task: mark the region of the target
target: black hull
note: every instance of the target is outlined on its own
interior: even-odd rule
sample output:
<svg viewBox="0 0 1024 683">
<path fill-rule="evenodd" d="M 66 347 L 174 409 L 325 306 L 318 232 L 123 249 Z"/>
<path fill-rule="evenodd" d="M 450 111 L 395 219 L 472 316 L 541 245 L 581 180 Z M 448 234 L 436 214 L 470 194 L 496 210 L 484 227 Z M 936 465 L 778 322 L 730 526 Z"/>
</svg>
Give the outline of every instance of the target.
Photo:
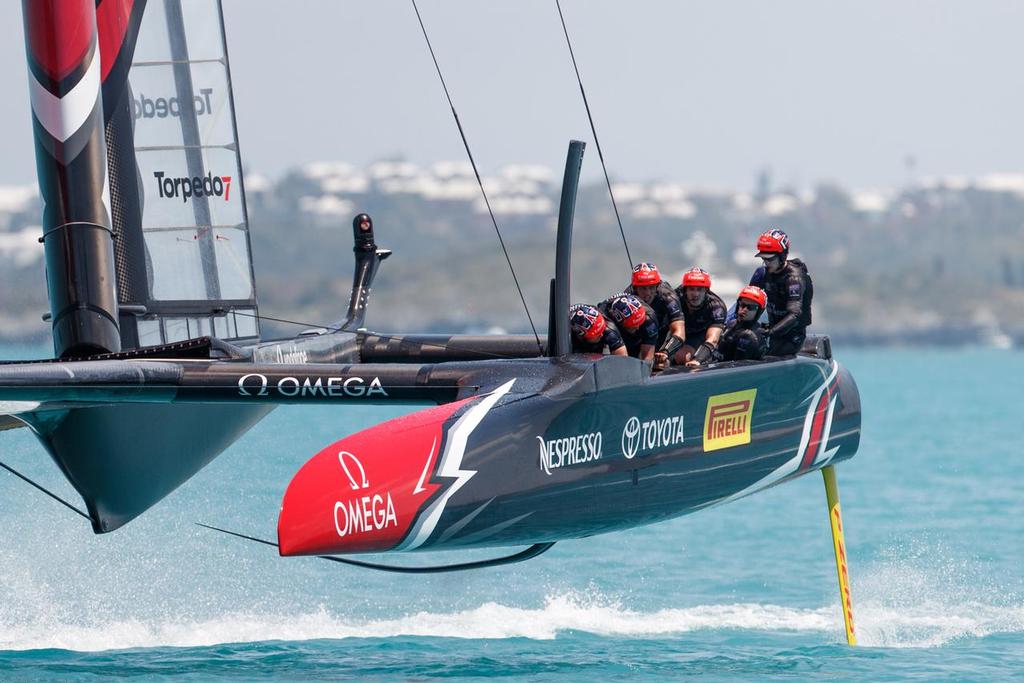
<svg viewBox="0 0 1024 683">
<path fill-rule="evenodd" d="M 561 361 L 519 361 L 520 370 L 533 364 L 535 372 L 518 376 L 491 394 L 384 423 L 330 445 L 299 471 L 285 495 L 278 536 L 285 555 L 459 548 L 529 544 L 593 535 L 656 522 L 724 503 L 851 457 L 859 446 L 860 401 L 852 376 L 833 361 L 807 357 L 749 363 L 635 380 L 643 366 L 632 358 L 571 356 Z M 576 374 L 573 381 L 547 382 L 555 374 Z"/>
</svg>

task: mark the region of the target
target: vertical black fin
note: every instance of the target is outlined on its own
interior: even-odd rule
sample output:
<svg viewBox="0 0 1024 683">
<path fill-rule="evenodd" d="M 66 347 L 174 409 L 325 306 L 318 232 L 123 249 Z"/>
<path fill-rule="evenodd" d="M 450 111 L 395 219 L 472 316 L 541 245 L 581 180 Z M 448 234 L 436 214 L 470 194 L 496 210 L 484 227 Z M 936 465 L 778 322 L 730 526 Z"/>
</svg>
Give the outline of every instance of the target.
<svg viewBox="0 0 1024 683">
<path fill-rule="evenodd" d="M 573 140 L 569 144 L 562 187 L 556 242 L 556 253 L 555 276 L 552 286 L 549 315 L 548 356 L 562 356 L 571 352 L 571 342 L 568 321 L 568 311 L 570 303 L 572 227 L 579 179 L 585 145 L 582 141 Z"/>
</svg>

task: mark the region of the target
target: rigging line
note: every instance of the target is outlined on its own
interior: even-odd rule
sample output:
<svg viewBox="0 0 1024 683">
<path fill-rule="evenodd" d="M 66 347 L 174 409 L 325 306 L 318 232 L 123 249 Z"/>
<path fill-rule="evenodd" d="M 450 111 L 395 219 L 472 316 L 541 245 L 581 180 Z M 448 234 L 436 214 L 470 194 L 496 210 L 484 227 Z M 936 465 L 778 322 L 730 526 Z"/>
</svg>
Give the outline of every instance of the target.
<svg viewBox="0 0 1024 683">
<path fill-rule="evenodd" d="M 88 514 L 83 511 L 19 472 L 7 464 L 0 462 L 0 467 L 6 470 L 55 500 L 78 514 L 91 522 L 92 518 Z"/>
<path fill-rule="evenodd" d="M 515 272 L 508 252 L 500 232 L 494 213 L 483 185 L 481 177 L 471 151 L 462 125 L 452 100 L 419 10 L 415 0 L 411 1 L 434 64 L 449 104 L 467 154 L 475 175 L 499 242 L 504 254 L 528 319 L 536 339 L 538 349 L 543 356 L 543 349 L 540 338 L 526 302 L 523 292 Z"/>
<path fill-rule="evenodd" d="M 409 335 L 399 334 L 392 335 L 374 332 L 365 332 L 366 335 L 389 341 L 396 340 L 403 345 L 437 348 L 447 350 L 465 352 L 472 352 L 484 356 L 488 356 L 497 359 L 514 359 L 521 358 L 521 356 L 481 351 L 472 347 L 461 347 L 438 342 L 404 339 Z M 331 325 L 322 325 L 250 313 L 246 311 L 234 310 L 235 315 L 242 315 L 261 320 L 266 320 L 301 326 L 309 328 L 322 328 L 334 332 L 341 331 Z M 291 341 L 287 339 L 266 341 Z"/>
<path fill-rule="evenodd" d="M 614 196 L 602 150 L 580 74 L 562 10 L 559 0 L 555 0 L 564 33 L 585 107 L 606 182 L 607 187 L 626 253 L 630 270 L 632 269 L 634 264 L 629 249 L 618 207 Z"/>
</svg>

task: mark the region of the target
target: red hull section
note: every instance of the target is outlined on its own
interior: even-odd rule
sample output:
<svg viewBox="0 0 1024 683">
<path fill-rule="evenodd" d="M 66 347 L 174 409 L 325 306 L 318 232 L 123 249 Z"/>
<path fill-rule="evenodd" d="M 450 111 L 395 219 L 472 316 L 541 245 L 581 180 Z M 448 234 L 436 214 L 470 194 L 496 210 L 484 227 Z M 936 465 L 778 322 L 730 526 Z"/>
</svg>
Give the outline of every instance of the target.
<svg viewBox="0 0 1024 683">
<path fill-rule="evenodd" d="M 434 497 L 442 485 L 432 482 L 444 445 L 446 422 L 471 399 L 425 410 L 386 422 L 333 443 L 308 461 L 293 478 L 284 495 L 278 526 L 278 536 L 281 556 L 312 555 L 342 552 L 368 552 L 389 550 L 398 545 L 408 533 L 418 514 Z"/>
</svg>

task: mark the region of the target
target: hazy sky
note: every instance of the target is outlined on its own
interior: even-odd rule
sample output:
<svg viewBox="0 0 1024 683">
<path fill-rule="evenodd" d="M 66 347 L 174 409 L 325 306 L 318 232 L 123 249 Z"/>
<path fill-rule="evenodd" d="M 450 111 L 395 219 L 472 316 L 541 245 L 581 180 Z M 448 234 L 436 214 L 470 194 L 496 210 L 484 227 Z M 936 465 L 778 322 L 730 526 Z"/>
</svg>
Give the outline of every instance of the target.
<svg viewBox="0 0 1024 683">
<path fill-rule="evenodd" d="M 703 2 L 563 0 L 563 7 L 612 177 L 637 180 L 664 179 L 748 189 L 758 168 L 771 167 L 777 183 L 809 184 L 825 178 L 860 187 L 897 185 L 908 178 L 907 156 L 915 157 L 917 176 L 1024 170 L 1024 3 L 1012 1 Z M 370 2 L 224 0 L 243 158 L 250 169 L 275 176 L 291 166 L 314 160 L 344 160 L 358 164 L 400 155 L 418 163 L 465 158 L 462 146 L 409 1 L 377 0 Z M 475 156 L 485 174 L 515 161 L 561 168 L 569 138 L 592 140 L 553 0 L 420 0 L 421 11 Z M 2 149 L 0 184 L 31 183 L 35 178 L 20 2 L 5 0 L 0 3 L 0 59 Z M 584 168 L 591 177 L 600 171 L 592 144 Z"/>
</svg>

